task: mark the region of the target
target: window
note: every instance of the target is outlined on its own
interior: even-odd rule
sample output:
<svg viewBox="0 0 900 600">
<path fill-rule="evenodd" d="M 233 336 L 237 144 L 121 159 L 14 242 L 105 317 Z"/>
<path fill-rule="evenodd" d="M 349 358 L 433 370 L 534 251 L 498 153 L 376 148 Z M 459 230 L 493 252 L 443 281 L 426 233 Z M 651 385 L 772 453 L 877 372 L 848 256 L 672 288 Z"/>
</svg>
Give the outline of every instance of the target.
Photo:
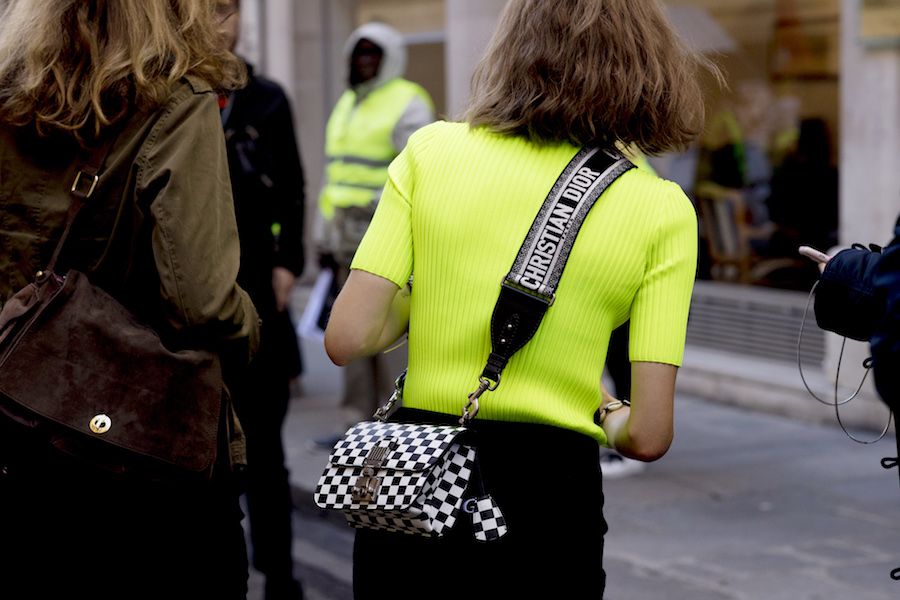
<svg viewBox="0 0 900 600">
<path fill-rule="evenodd" d="M 720 88 L 711 76 L 704 82 L 707 99 L 707 125 L 701 138 L 688 152 L 656 158 L 653 163 L 662 176 L 679 182 L 694 201 L 701 221 L 701 278 L 803 290 L 808 290 L 818 274 L 811 262 L 796 255 L 798 245 L 806 244 L 825 249 L 837 244 L 838 190 L 837 158 L 839 101 L 840 0 L 669 0 L 671 18 L 684 37 L 721 66 L 728 88 Z"/>
</svg>

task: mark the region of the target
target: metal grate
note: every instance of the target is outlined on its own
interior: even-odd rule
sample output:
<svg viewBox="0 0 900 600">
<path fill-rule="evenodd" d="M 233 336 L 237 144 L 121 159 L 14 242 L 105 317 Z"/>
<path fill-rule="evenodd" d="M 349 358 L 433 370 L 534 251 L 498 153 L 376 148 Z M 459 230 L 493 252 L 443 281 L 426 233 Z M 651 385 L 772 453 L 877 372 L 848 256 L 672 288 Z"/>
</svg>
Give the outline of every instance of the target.
<svg viewBox="0 0 900 600">
<path fill-rule="evenodd" d="M 695 286 L 690 312 L 687 335 L 687 344 L 740 355 L 751 355 L 796 365 L 798 335 L 808 297 L 806 293 L 698 280 Z M 821 366 L 825 353 L 825 333 L 817 327 L 811 306 L 804 331 L 801 360 L 806 365 Z"/>
</svg>

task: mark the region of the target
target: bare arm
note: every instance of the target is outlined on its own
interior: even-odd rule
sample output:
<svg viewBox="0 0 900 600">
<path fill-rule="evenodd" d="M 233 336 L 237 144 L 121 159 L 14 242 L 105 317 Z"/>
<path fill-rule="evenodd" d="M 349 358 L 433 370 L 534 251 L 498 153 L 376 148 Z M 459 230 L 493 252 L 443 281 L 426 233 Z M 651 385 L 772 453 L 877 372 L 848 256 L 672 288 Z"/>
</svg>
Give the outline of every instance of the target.
<svg viewBox="0 0 900 600">
<path fill-rule="evenodd" d="M 656 460 L 664 455 L 670 446 L 674 436 L 673 417 L 674 396 L 677 367 L 667 364 L 644 362 L 634 362 L 631 367 L 632 389 L 631 408 L 626 407 L 608 413 L 602 424 L 606 432 L 611 446 L 624 456 L 647 462 Z M 603 388 L 603 406 L 615 399 Z"/>
<path fill-rule="evenodd" d="M 407 330 L 409 315 L 409 287 L 400 289 L 393 282 L 365 271 L 353 270 L 334 303 L 325 334 L 325 348 L 333 363 L 343 366 L 357 358 L 376 353 L 388 347 Z"/>
</svg>

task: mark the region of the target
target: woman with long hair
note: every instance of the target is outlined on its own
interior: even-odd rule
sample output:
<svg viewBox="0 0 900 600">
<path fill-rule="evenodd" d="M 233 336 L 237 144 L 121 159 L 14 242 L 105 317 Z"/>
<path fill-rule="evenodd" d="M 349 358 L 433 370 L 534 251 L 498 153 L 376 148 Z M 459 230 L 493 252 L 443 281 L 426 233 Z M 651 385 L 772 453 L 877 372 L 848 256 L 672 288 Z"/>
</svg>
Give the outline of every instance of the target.
<svg viewBox="0 0 900 600">
<path fill-rule="evenodd" d="M 703 105 L 696 75 L 707 63 L 677 38 L 658 0 L 510 0 L 474 77 L 472 98 L 463 123 L 437 123 L 418 131 L 390 168 L 390 177 L 373 221 L 355 257 L 351 277 L 334 305 L 324 345 L 337 365 L 386 348 L 409 328 L 409 366 L 398 420 L 455 424 L 491 350 L 491 316 L 501 286 L 544 200 L 560 174 L 582 147 L 633 148 L 650 155 L 687 145 L 703 126 Z M 520 597 L 601 598 L 605 586 L 603 492 L 597 451 L 603 444 L 630 458 L 652 462 L 665 454 L 673 438 L 673 401 L 677 368 L 682 358 L 697 252 L 697 224 L 693 206 L 679 187 L 643 169 L 631 169 L 613 183 L 587 215 L 567 262 L 553 302 L 531 341 L 509 361 L 498 389 L 483 394 L 477 417 L 471 420 L 486 488 L 504 513 L 509 533 L 495 542 L 476 542 L 462 514 L 450 534 L 435 539 L 364 529 L 356 531 L 353 585 L 358 598 Z M 630 319 L 631 406 L 619 402 L 599 385 L 611 330 Z"/>
<path fill-rule="evenodd" d="M 245 77 L 241 61 L 220 49 L 217 34 L 220 9 L 214 0 L 1 0 L 0 5 L 0 305 L 45 268 L 65 226 L 73 177 L 85 156 L 108 151 L 97 188 L 77 217 L 59 259 L 59 272 L 77 268 L 114 297 L 176 349 L 209 349 L 226 353 L 234 361 L 247 361 L 258 339 L 258 317 L 247 295 L 236 285 L 239 251 L 216 89 L 238 87 Z M 79 463 L 55 449 L 47 432 L 22 426 L 0 414 L 0 537 L 4 558 L 0 563 L 0 596 L 7 598 L 245 598 L 247 585 L 247 566 L 240 510 L 225 431 L 219 432 L 221 450 L 211 483 L 185 485 L 118 476 Z M 77 339 L 68 350 L 78 354 Z"/>
</svg>

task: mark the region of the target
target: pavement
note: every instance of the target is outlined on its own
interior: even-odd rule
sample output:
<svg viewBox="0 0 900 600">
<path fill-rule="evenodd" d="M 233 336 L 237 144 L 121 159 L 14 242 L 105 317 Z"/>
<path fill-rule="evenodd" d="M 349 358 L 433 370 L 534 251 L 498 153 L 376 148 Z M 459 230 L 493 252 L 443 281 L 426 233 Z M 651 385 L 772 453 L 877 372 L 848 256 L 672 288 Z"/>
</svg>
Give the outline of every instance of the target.
<svg viewBox="0 0 900 600">
<path fill-rule="evenodd" d="M 897 470 L 883 470 L 880 458 L 897 454 L 892 437 L 875 444 L 861 445 L 849 440 L 835 424 L 820 424 L 724 405 L 679 393 L 676 402 L 676 437 L 669 454 L 631 477 L 605 481 L 606 503 L 604 510 L 610 529 L 606 539 L 607 600 L 783 600 L 895 600 L 900 597 L 900 581 L 892 581 L 888 573 L 900 565 L 900 491 Z M 312 502 L 312 491 L 327 461 L 327 452 L 310 450 L 310 441 L 338 431 L 342 424 L 340 408 L 341 370 L 330 363 L 319 341 L 304 339 L 300 342 L 306 368 L 290 407 L 284 430 L 286 456 L 298 511 L 304 520 L 295 547 L 301 572 L 320 573 L 344 592 L 316 589 L 307 596 L 324 599 L 349 597 L 352 534 L 337 515 L 317 510 Z M 298 293 L 294 308 L 302 310 L 304 298 Z M 872 431 L 854 431 L 858 437 L 872 437 Z M 555 510 L 545 518 L 560 518 Z"/>
</svg>

